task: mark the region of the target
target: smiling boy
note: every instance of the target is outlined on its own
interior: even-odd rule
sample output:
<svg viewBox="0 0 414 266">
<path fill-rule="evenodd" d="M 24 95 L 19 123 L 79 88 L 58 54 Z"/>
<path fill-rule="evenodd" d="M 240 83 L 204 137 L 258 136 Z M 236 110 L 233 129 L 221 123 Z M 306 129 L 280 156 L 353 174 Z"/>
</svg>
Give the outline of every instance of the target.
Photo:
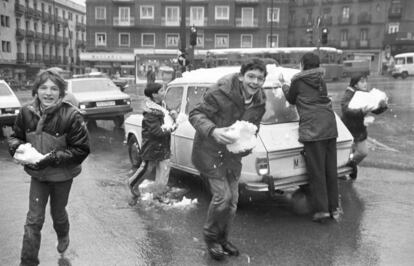
<svg viewBox="0 0 414 266">
<path fill-rule="evenodd" d="M 203 232 L 208 251 L 212 258 L 219 260 L 223 259 L 226 254 L 237 256 L 239 252 L 237 248 L 228 241 L 229 230 L 237 208 L 238 198 L 238 183 L 242 169 L 241 158 L 249 153 L 237 154 L 229 152 L 226 148 L 226 144 L 231 144 L 234 140 L 228 136 L 226 132 L 229 127 L 238 120 L 244 120 L 255 124 L 258 128 L 265 111 L 265 95 L 262 89 L 267 73 L 265 64 L 260 59 L 254 58 L 248 60 L 242 65 L 239 73 L 231 74 L 220 79 L 215 86 L 208 91 L 201 102 L 190 112 L 189 117 L 190 122 L 196 130 L 192 154 L 192 162 L 200 172 L 202 177 L 208 180 L 209 185 L 212 195 Z"/>
</svg>

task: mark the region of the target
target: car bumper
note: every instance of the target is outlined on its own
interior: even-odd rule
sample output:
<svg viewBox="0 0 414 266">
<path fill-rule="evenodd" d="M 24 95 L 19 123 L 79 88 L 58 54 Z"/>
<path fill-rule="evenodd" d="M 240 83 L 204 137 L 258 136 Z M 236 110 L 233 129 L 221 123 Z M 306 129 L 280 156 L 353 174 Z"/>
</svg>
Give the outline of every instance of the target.
<svg viewBox="0 0 414 266">
<path fill-rule="evenodd" d="M 3 126 L 11 126 L 13 125 L 15 121 L 17 116 L 16 114 L 11 114 L 13 115 L 1 115 L 0 118 L 0 125 Z"/>
<path fill-rule="evenodd" d="M 93 108 L 81 109 L 81 111 L 82 115 L 86 118 L 99 119 L 108 119 L 116 117 L 121 115 L 125 115 L 125 114 L 130 112 L 133 110 L 131 106 L 127 105 L 123 106 L 104 107 L 100 108 Z"/>
<path fill-rule="evenodd" d="M 245 189 L 249 191 L 262 192 L 269 192 L 273 193 L 277 190 L 283 190 L 297 186 L 308 184 L 308 179 L 307 175 L 302 175 L 294 176 L 283 178 L 276 178 L 270 175 L 264 175 L 262 181 L 263 182 L 249 182 L 245 183 Z M 352 173 L 352 168 L 347 166 L 342 167 L 338 168 L 338 177 L 346 175 Z"/>
</svg>

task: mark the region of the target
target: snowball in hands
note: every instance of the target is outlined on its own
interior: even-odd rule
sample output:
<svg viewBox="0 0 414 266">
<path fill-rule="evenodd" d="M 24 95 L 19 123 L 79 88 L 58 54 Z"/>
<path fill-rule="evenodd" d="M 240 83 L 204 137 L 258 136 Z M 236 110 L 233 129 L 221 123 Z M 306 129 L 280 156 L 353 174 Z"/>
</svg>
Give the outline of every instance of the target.
<svg viewBox="0 0 414 266">
<path fill-rule="evenodd" d="M 20 144 L 16 151 L 14 155 L 14 159 L 19 163 L 24 164 L 35 164 L 37 163 L 41 160 L 47 156 L 40 153 L 30 144 L 30 143 Z"/>
<path fill-rule="evenodd" d="M 227 133 L 230 138 L 237 140 L 231 144 L 227 144 L 226 146 L 229 151 L 233 153 L 239 153 L 255 148 L 257 140 L 256 135 L 257 129 L 256 125 L 246 121 L 237 121 L 227 129 Z"/>
<path fill-rule="evenodd" d="M 381 102 L 382 101 L 386 103 L 388 102 L 388 98 L 384 92 L 374 88 L 371 91 L 367 92 L 360 91 L 356 91 L 349 104 L 349 108 L 352 109 L 364 109 L 372 111 L 378 108 Z"/>
</svg>

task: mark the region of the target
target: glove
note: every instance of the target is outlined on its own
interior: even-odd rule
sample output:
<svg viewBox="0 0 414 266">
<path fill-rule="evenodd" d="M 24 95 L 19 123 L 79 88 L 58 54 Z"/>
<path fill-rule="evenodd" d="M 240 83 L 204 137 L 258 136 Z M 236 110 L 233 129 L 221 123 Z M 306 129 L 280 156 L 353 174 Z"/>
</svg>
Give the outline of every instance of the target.
<svg viewBox="0 0 414 266">
<path fill-rule="evenodd" d="M 57 157 L 55 152 L 53 151 L 50 153 L 37 163 L 35 166 L 37 169 L 43 169 L 49 166 L 56 166 L 57 164 Z"/>
</svg>

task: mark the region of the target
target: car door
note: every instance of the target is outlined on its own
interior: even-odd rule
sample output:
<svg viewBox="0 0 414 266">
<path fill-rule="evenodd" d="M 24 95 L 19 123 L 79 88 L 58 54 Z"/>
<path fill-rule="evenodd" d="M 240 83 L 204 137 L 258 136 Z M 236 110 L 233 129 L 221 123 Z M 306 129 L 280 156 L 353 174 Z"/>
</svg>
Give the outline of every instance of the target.
<svg viewBox="0 0 414 266">
<path fill-rule="evenodd" d="M 413 56 L 409 55 L 411 56 L 407 56 L 406 60 L 407 66 L 407 71 L 409 75 L 414 75 L 414 63 Z"/>
<path fill-rule="evenodd" d="M 166 107 L 169 111 L 174 110 L 178 112 L 176 113 L 180 113 L 182 108 L 181 109 L 183 98 L 184 90 L 184 86 L 173 86 L 167 88 L 164 101 L 165 101 Z M 170 160 L 173 165 L 176 161 L 175 141 L 176 135 L 174 131 L 171 136 L 171 154 Z"/>
<path fill-rule="evenodd" d="M 198 103 L 202 101 L 203 96 L 209 87 L 209 85 L 191 85 L 187 87 L 187 92 L 185 100 L 185 107 L 180 115 L 179 120 L 179 125 L 175 133 L 175 142 L 176 162 L 178 167 L 187 172 L 195 173 L 196 171 L 191 161 L 191 157 L 195 130 L 189 121 L 188 117 L 190 112 Z"/>
</svg>

